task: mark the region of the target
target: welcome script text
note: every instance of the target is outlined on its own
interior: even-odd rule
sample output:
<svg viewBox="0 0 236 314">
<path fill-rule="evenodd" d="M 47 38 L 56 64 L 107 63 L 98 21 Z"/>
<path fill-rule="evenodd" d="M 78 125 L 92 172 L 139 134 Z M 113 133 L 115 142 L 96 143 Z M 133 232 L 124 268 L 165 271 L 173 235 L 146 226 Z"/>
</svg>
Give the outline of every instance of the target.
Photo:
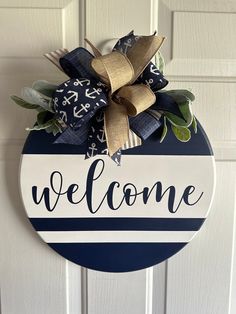
<svg viewBox="0 0 236 314">
<path fill-rule="evenodd" d="M 32 196 L 34 203 L 38 205 L 43 202 L 48 212 L 51 212 L 55 210 L 59 201 L 62 197 L 66 197 L 69 203 L 77 205 L 84 201 L 86 202 L 88 210 L 93 214 L 97 213 L 102 206 L 106 203 L 111 210 L 118 210 L 123 205 L 131 206 L 134 205 L 137 199 L 141 199 L 144 205 L 148 204 L 149 198 L 154 198 L 157 203 L 161 202 L 164 197 L 168 197 L 168 209 L 170 213 L 176 213 L 183 203 L 189 206 L 193 206 L 199 202 L 203 195 L 203 192 L 197 193 L 195 186 L 189 185 L 184 189 L 180 198 L 176 201 L 176 186 L 171 185 L 164 189 L 162 183 L 159 181 L 155 182 L 151 187 L 144 186 L 141 190 L 138 190 L 134 183 L 129 182 L 121 186 L 121 184 L 117 181 L 112 181 L 108 186 L 105 193 L 100 193 L 101 197 L 99 201 L 95 203 L 93 199 L 94 191 L 95 189 L 99 189 L 99 183 L 105 168 L 105 162 L 101 159 L 96 159 L 91 165 L 88 171 L 86 182 L 86 189 L 81 194 L 80 187 L 77 183 L 73 183 L 66 187 L 65 186 L 62 173 L 59 171 L 55 171 L 51 173 L 49 181 L 49 186 L 44 187 L 40 192 L 39 189 L 36 185 L 32 187 Z M 119 201 L 115 197 L 116 192 L 118 189 L 122 192 Z"/>
</svg>

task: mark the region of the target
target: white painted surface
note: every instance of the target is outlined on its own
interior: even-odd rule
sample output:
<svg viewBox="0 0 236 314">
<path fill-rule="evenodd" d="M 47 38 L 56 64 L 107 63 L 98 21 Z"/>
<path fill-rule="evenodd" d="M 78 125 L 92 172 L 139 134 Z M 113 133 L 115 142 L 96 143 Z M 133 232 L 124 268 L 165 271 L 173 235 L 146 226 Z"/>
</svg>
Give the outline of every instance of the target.
<svg viewBox="0 0 236 314">
<path fill-rule="evenodd" d="M 159 0 L 102 0 L 98 1 L 54 0 L 48 1 L 24 0 L 0 1 L 1 32 L 0 71 L 0 146 L 1 183 L 0 258 L 1 314 L 52 314 L 56 313 L 77 314 L 190 314 L 233 314 L 236 310 L 236 273 L 234 233 L 236 136 L 235 121 L 236 106 L 235 41 L 235 22 L 236 2 L 232 0 Z M 167 62 L 166 73 L 171 82 L 169 88 L 190 88 L 197 97 L 194 106 L 194 111 L 210 137 L 217 160 L 217 186 L 216 195 L 211 213 L 202 230 L 192 242 L 181 252 L 167 262 L 157 266 L 152 270 L 140 271 L 127 274 L 111 274 L 82 270 L 77 266 L 66 261 L 51 250 L 38 239 L 26 219 L 19 195 L 17 180 L 17 171 L 21 148 L 26 136 L 25 128 L 34 122 L 34 114 L 14 106 L 9 99 L 9 94 L 19 94 L 21 86 L 29 86 L 35 80 L 40 78 L 61 82 L 65 77 L 40 56 L 42 52 L 66 46 L 70 49 L 83 43 L 84 34 L 101 47 L 107 39 L 117 38 L 134 28 L 138 34 L 148 34 L 158 27 L 160 33 L 168 37 L 162 50 Z"/>
<path fill-rule="evenodd" d="M 189 242 L 194 236 L 195 232 L 185 231 L 180 232 L 170 231 L 165 232 L 159 231 L 115 231 L 117 230 L 111 232 L 107 231 L 99 231 L 95 232 L 87 231 L 68 231 L 64 232 L 60 231 L 42 231 L 38 233 L 46 243 L 104 243 L 126 243 L 124 242 L 133 243 L 137 242 L 140 243 L 146 242 L 151 243 L 168 242 L 177 243 L 182 243 Z"/>
<path fill-rule="evenodd" d="M 213 156 L 165 156 L 149 155 L 145 156 L 139 155 L 122 155 L 122 166 L 118 167 L 108 156 L 99 156 L 99 159 L 90 158 L 85 160 L 83 155 L 38 155 L 24 154 L 22 158 L 20 173 L 20 186 L 23 202 L 29 218 L 38 217 L 91 217 L 95 218 L 104 217 L 144 217 L 149 218 L 153 217 L 176 218 L 205 218 L 211 206 L 213 193 L 215 188 L 215 162 Z M 100 173 L 99 179 L 93 181 L 92 198 L 92 213 L 88 208 L 88 201 L 86 197 L 78 204 L 73 204 L 68 201 L 67 194 L 61 195 L 58 199 L 58 194 L 53 192 L 53 188 L 58 192 L 61 185 L 61 191 L 66 192 L 71 184 L 77 184 L 78 188 L 73 195 L 73 201 L 77 202 L 82 199 L 86 192 L 89 168 L 97 160 L 99 161 L 94 174 L 95 179 Z M 32 186 L 37 187 L 36 197 L 38 202 L 41 198 L 45 187 L 49 187 L 49 201 L 52 209 L 56 205 L 52 212 L 47 209 L 43 198 L 40 204 L 36 204 L 32 196 Z M 131 184 L 135 185 L 136 191 L 129 185 L 132 194 L 141 193 L 130 200 L 134 203 L 130 206 L 123 200 L 125 184 Z M 120 182 L 120 187 L 116 186 L 112 194 L 113 203 L 118 209 L 114 211 L 109 206 L 106 195 L 110 185 L 114 181 Z M 171 185 L 175 187 L 175 195 L 173 205 L 173 213 L 169 203 L 170 195 L 168 189 Z M 187 200 L 192 206 L 187 205 L 182 199 L 184 192 L 189 186 L 193 186 Z M 150 192 L 145 205 L 142 193 L 144 188 L 148 188 Z M 167 190 L 160 202 L 156 202 L 156 191 L 163 193 Z M 161 182 L 161 189 L 155 187 L 156 182 Z"/>
</svg>

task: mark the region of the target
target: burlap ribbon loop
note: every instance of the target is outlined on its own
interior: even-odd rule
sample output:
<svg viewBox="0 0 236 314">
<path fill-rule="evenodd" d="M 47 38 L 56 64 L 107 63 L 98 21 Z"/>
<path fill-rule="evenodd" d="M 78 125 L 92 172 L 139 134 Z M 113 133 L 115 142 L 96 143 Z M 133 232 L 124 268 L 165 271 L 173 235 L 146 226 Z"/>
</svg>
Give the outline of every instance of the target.
<svg viewBox="0 0 236 314">
<path fill-rule="evenodd" d="M 109 54 L 92 59 L 91 65 L 92 67 L 98 75 L 100 79 L 110 87 L 112 94 L 123 86 L 128 84 L 132 80 L 134 76 L 134 72 L 133 67 L 127 57 L 118 51 L 114 51 Z"/>
<path fill-rule="evenodd" d="M 126 106 L 128 115 L 131 116 L 135 116 L 149 108 L 155 101 L 156 97 L 152 90 L 147 86 L 143 84 L 134 84 L 136 85 L 125 86 L 120 89 L 117 94 L 117 98 L 119 99 L 120 103 L 124 104 Z"/>
<path fill-rule="evenodd" d="M 152 35 L 153 36 L 144 36 L 139 39 L 128 52 L 126 56 L 120 52 L 115 51 L 103 56 L 96 52 L 96 56 L 91 62 L 91 66 L 98 76 L 107 86 L 110 90 L 109 95 L 109 104 L 105 110 L 104 126 L 108 150 L 110 156 L 117 152 L 125 143 L 129 138 L 129 123 L 128 116 L 135 116 L 150 107 L 156 101 L 156 97 L 152 90 L 148 86 L 141 84 L 132 85 L 143 71 L 162 44 L 164 40 L 164 37 Z M 94 46 L 88 41 L 87 41 L 91 46 L 94 51 Z"/>
</svg>

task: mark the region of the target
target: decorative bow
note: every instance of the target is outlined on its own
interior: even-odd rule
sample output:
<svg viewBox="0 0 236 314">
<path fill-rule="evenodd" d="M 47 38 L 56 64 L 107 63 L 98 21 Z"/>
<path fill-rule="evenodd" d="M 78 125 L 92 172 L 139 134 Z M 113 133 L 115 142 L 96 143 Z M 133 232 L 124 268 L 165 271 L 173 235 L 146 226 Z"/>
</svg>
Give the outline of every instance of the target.
<svg viewBox="0 0 236 314">
<path fill-rule="evenodd" d="M 57 113 L 59 121 L 65 126 L 64 132 L 56 139 L 55 143 L 63 143 L 80 145 L 87 140 L 88 147 L 86 157 L 91 157 L 99 153 L 108 153 L 118 164 L 120 160 L 121 150 L 139 145 L 161 126 L 160 118 L 162 110 L 171 112 L 178 116 L 182 116 L 176 104 L 169 100 L 169 96 L 157 92 L 169 83 L 158 70 L 154 64 L 150 61 L 164 41 L 164 37 L 154 35 L 150 36 L 136 36 L 131 32 L 117 42 L 111 53 L 103 55 L 87 40 L 93 50 L 95 57 L 83 48 L 77 48 L 70 52 L 66 50 L 59 50 L 60 54 L 50 53 L 45 56 L 62 69 L 71 79 L 65 82 L 59 86 L 53 96 L 54 108 Z"/>
</svg>

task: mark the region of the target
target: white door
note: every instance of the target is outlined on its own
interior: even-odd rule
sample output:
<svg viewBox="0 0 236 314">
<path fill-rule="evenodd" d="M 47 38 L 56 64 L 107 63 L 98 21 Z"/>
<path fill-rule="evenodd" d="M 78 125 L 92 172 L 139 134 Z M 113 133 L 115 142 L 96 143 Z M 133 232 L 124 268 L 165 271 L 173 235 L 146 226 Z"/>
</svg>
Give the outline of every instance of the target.
<svg viewBox="0 0 236 314">
<path fill-rule="evenodd" d="M 234 256 L 234 226 L 236 159 L 236 130 L 235 126 L 236 106 L 236 45 L 235 40 L 236 18 L 236 1 L 232 0 L 90 0 L 10 0 L 0 0 L 0 159 L 1 173 L 0 208 L 1 212 L 0 227 L 0 314 L 187 314 L 236 314 L 236 260 Z M 18 182 L 18 167 L 21 149 L 27 134 L 23 129 L 34 122 L 34 115 L 15 106 L 9 99 L 10 94 L 19 94 L 21 86 L 29 86 L 34 80 L 41 79 L 58 82 L 64 79 L 57 69 L 42 57 L 44 53 L 62 47 L 71 49 L 83 44 L 85 35 L 101 49 L 107 41 L 114 40 L 134 29 L 137 34 L 150 34 L 156 29 L 168 38 L 162 49 L 166 62 L 166 75 L 170 82 L 169 88 L 190 88 L 196 96 L 194 111 L 210 137 L 217 161 L 217 185 L 214 203 L 210 215 L 201 231 L 189 245 L 175 256 L 160 265 L 146 270 L 123 274 L 104 273 L 82 269 L 59 256 L 40 240 L 27 220 L 19 195 Z"/>
</svg>

